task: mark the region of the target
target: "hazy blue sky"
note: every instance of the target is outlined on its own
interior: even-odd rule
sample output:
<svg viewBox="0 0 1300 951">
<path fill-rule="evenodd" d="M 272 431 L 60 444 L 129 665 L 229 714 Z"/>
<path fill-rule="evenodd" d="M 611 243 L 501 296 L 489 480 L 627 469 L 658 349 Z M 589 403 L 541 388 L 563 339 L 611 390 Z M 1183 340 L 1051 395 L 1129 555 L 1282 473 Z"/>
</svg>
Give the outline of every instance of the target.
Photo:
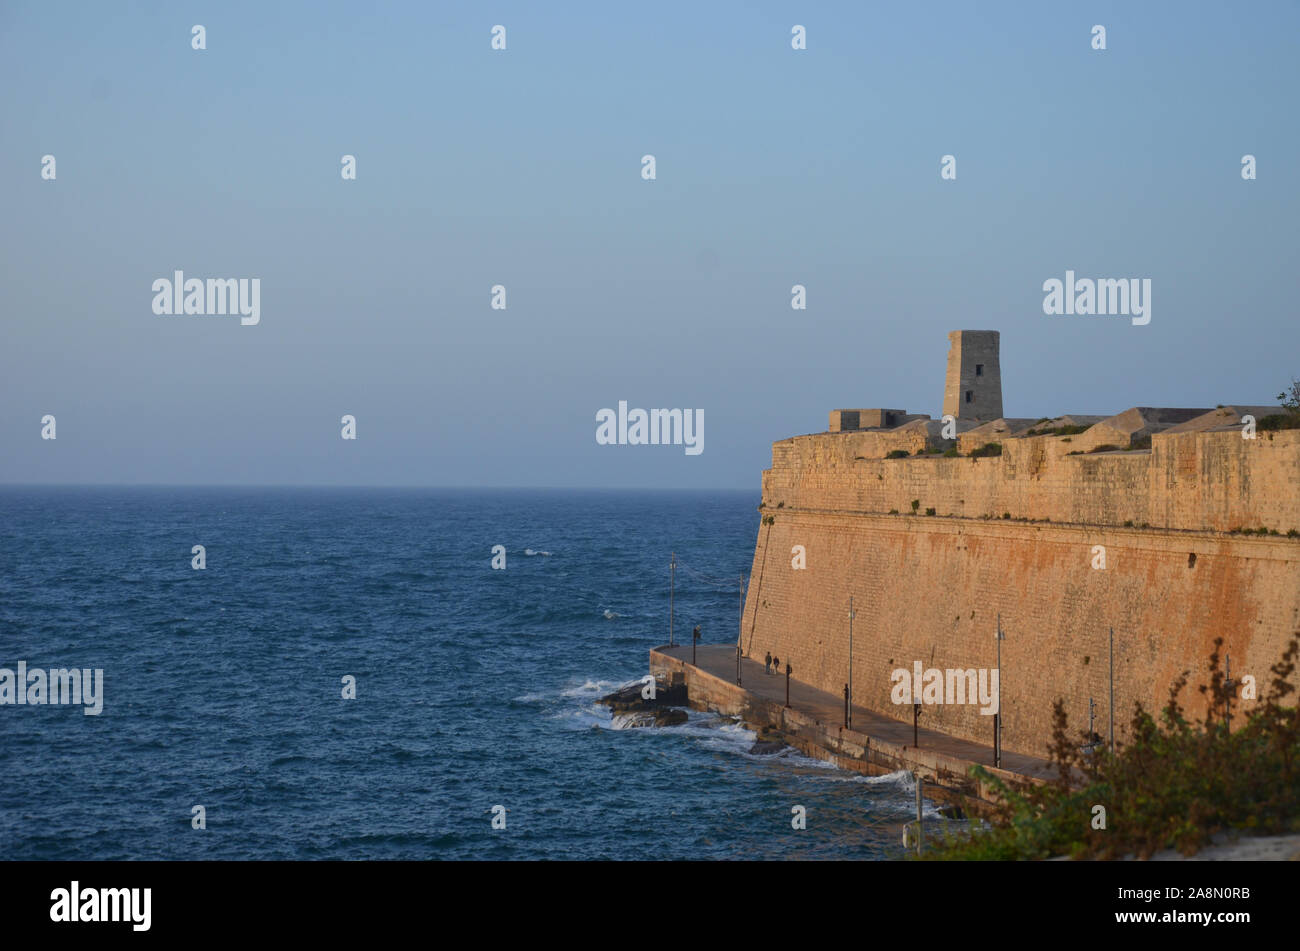
<svg viewBox="0 0 1300 951">
<path fill-rule="evenodd" d="M 886 406 L 939 415 L 949 329 L 1000 329 L 1006 414 L 1113 413 L 1131 406 L 1267 402 L 1300 370 L 1296 280 L 1300 148 L 1297 3 L 696 3 L 4 3 L 0 8 L 0 482 L 336 483 L 340 484 L 757 487 L 774 439 L 824 429 L 830 408 Z M 262 321 L 153 315 L 151 283 L 178 268 L 189 277 L 260 277 Z M 1152 320 L 1044 316 L 1042 283 L 1070 268 L 1082 276 L 1151 278 Z M 622 399 L 637 407 L 703 408 L 705 452 L 690 457 L 679 447 L 597 446 L 595 412 Z M 808 310 L 790 309 L 792 284 L 808 286 Z M 957 181 L 940 181 L 941 155 L 956 155 Z M 507 286 L 508 310 L 489 309 L 490 287 Z M 340 156 L 357 156 L 357 181 L 340 179 Z M 357 416 L 358 440 L 340 439 L 342 414 Z M 57 415 L 58 440 L 40 439 L 40 418 Z M 1244 153 L 1258 157 L 1258 181 L 1241 180 Z M 489 49 L 493 24 L 507 27 L 507 51 Z M 791 25 L 807 27 L 808 50 L 791 50 Z M 642 181 L 640 157 L 655 154 L 658 180 Z M 1107 51 L 1090 48 L 1092 25 L 1107 26 Z M 191 50 L 191 25 L 207 27 L 207 50 Z M 42 155 L 57 157 L 57 180 L 41 180 Z"/>
</svg>

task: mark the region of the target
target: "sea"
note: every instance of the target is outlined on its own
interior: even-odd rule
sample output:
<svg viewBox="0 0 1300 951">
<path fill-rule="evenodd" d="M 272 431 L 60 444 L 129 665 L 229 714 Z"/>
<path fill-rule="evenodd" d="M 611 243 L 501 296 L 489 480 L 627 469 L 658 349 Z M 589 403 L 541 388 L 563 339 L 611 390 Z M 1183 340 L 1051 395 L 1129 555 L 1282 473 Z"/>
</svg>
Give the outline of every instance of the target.
<svg viewBox="0 0 1300 951">
<path fill-rule="evenodd" d="M 0 667 L 102 669 L 102 712 L 87 716 L 83 705 L 0 705 L 0 859 L 85 860 L 218 859 L 592 860 L 897 859 L 914 794 L 907 774 L 864 777 L 799 754 L 751 755 L 754 734 L 734 718 L 692 711 L 686 725 L 660 728 L 622 726 L 596 699 L 648 673 L 648 649 L 668 642 L 670 558 L 675 555 L 674 620 L 677 638 L 699 623 L 704 643 L 735 643 L 739 622 L 739 584 L 750 568 L 759 517 L 756 492 L 347 489 L 321 488 L 0 487 Z"/>
</svg>

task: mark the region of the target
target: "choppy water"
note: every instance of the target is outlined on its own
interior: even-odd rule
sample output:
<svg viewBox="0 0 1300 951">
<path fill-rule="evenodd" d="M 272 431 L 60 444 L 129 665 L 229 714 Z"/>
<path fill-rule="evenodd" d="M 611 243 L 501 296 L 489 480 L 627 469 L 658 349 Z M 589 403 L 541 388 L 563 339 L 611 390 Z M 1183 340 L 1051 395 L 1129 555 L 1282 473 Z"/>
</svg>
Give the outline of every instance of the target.
<svg viewBox="0 0 1300 951">
<path fill-rule="evenodd" d="M 899 830 L 912 804 L 906 777 L 858 777 L 787 751 L 775 757 L 748 755 L 753 736 L 729 719 L 695 713 L 682 728 L 618 729 L 596 697 L 645 673 L 648 648 L 666 641 L 668 556 L 678 552 L 678 630 L 701 623 L 706 643 L 735 640 L 738 592 L 704 581 L 748 572 L 758 520 L 756 493 L 89 488 L 0 488 L 0 667 L 96 667 L 104 669 L 104 709 L 98 717 L 67 706 L 0 706 L 0 858 L 102 859 L 201 858 L 885 858 L 900 855 Z M 191 569 L 191 547 L 206 546 L 207 569 Z M 807 830 L 791 829 L 793 805 L 807 808 Z M 505 571 L 489 567 L 497 543 L 508 549 Z M 341 699 L 344 675 L 356 676 L 357 699 Z M 506 806 L 506 830 L 491 829 L 493 806 Z M 206 807 L 207 830 L 190 827 L 195 804 Z"/>
</svg>

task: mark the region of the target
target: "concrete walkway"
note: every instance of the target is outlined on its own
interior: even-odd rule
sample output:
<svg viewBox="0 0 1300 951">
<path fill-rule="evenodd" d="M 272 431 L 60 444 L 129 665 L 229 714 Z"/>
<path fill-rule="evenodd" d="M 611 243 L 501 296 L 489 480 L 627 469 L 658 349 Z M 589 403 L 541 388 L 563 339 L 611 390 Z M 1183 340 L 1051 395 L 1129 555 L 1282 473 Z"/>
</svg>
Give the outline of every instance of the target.
<svg viewBox="0 0 1300 951">
<path fill-rule="evenodd" d="M 792 677 L 790 683 L 790 707 L 827 724 L 842 724 L 844 717 L 844 698 L 815 688 Z M 995 759 L 992 746 L 961 739 L 921 727 L 918 734 L 919 748 L 936 751 L 965 761 L 992 766 Z M 853 729 L 877 739 L 903 746 L 913 746 L 913 727 L 911 722 L 902 722 L 856 705 L 852 709 Z M 755 696 L 785 704 L 785 675 L 765 674 L 762 663 L 745 657 L 741 664 L 741 687 Z M 734 684 L 736 677 L 736 646 L 701 645 L 696 648 L 696 668 Z M 1055 778 L 1056 774 L 1045 759 L 1004 751 L 1002 758 L 1002 769 L 1040 778 Z M 693 650 L 689 644 L 657 648 L 658 652 L 690 664 Z"/>
</svg>

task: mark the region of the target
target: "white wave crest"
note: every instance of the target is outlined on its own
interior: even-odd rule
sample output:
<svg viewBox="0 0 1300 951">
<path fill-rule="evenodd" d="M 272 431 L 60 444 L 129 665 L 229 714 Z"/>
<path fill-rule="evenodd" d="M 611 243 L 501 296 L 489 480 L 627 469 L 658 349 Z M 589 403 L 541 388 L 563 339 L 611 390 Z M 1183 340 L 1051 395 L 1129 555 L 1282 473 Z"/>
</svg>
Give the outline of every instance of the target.
<svg viewBox="0 0 1300 951">
<path fill-rule="evenodd" d="M 875 786 L 893 786 L 908 792 L 913 792 L 912 773 L 904 769 L 885 774 L 877 775 L 868 775 L 860 773 L 855 773 L 835 778 L 836 781 L 860 783 Z"/>
<path fill-rule="evenodd" d="M 613 715 L 609 723 L 610 728 L 615 730 L 634 729 L 655 729 L 654 715 L 646 713 L 621 713 Z"/>
<path fill-rule="evenodd" d="M 566 697 L 580 697 L 603 696 L 622 686 L 626 686 L 639 681 L 630 681 L 625 684 L 620 684 L 613 681 L 587 679 L 581 685 L 571 686 L 562 690 L 559 696 Z"/>
</svg>

